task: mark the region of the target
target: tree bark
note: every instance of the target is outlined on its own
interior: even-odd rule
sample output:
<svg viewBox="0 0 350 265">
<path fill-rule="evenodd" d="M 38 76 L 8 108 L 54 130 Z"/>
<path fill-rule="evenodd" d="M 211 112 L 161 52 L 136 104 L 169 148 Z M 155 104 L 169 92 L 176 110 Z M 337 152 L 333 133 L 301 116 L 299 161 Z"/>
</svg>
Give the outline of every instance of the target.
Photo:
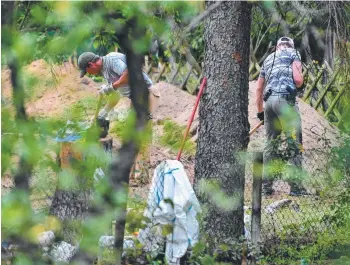
<svg viewBox="0 0 350 265">
<path fill-rule="evenodd" d="M 212 13 L 206 21 L 204 34 L 205 46 L 205 65 L 204 74 L 208 79 L 208 84 L 200 105 L 199 114 L 199 130 L 195 169 L 195 187 L 196 193 L 204 209 L 202 233 L 206 238 L 211 254 L 222 243 L 237 241 L 243 234 L 244 227 L 243 222 L 243 205 L 245 165 L 239 159 L 239 152 L 243 152 L 247 149 L 249 128 L 248 114 L 249 50 L 250 44 L 251 5 L 246 2 L 223 2 L 222 6 Z M 206 186 L 202 181 L 216 181 L 220 183 L 221 191 L 226 199 L 233 198 L 232 203 L 233 207 L 223 209 L 220 205 L 213 202 L 212 195 L 201 189 Z M 239 264 L 240 260 L 234 260 L 233 255 L 220 255 L 219 260 Z M 206 2 L 207 9 L 215 2 Z"/>
</svg>

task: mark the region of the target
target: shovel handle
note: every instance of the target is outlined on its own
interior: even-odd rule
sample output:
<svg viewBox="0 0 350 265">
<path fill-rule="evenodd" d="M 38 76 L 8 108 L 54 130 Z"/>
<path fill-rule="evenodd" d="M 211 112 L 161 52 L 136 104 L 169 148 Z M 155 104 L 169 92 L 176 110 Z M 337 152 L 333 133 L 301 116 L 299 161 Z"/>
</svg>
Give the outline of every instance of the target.
<svg viewBox="0 0 350 265">
<path fill-rule="evenodd" d="M 98 114 L 102 104 L 102 96 L 103 95 L 99 94 L 97 106 L 94 117 L 94 122 L 96 122 Z"/>
<path fill-rule="evenodd" d="M 263 125 L 264 121 L 260 121 L 249 133 L 249 137 L 250 136 L 262 125 Z"/>
<path fill-rule="evenodd" d="M 192 113 L 188 122 L 188 124 L 185 132 L 183 138 L 180 148 L 180 149 L 176 158 L 176 160 L 180 161 L 181 156 L 184 145 L 192 123 L 198 106 L 200 99 L 202 95 L 207 82 L 207 78 L 205 77 L 204 77 L 201 84 L 197 97 L 194 108 L 193 107 Z"/>
</svg>

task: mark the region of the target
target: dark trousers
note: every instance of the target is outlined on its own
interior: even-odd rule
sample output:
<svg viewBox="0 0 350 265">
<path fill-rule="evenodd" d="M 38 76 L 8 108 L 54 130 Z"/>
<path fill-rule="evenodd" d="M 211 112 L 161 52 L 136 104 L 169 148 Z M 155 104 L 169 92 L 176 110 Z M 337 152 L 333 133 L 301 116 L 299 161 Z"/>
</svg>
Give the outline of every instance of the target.
<svg viewBox="0 0 350 265">
<path fill-rule="evenodd" d="M 301 169 L 302 167 L 301 138 L 301 121 L 299 109 L 297 103 L 278 96 L 271 95 L 265 103 L 265 108 L 264 112 L 265 118 L 264 125 L 266 132 L 266 142 L 264 150 L 264 169 L 263 174 L 264 178 L 263 185 L 263 192 L 266 194 L 271 194 L 273 190 L 272 189 L 273 180 L 278 173 L 276 173 L 276 165 L 274 166 L 274 161 L 279 158 L 279 146 L 281 142 L 281 133 L 284 132 L 286 137 L 287 151 L 289 159 L 288 163 L 297 169 Z M 294 175 L 287 180 L 291 187 L 291 191 L 298 191 L 302 188 L 301 184 L 301 180 L 296 171 Z"/>
</svg>

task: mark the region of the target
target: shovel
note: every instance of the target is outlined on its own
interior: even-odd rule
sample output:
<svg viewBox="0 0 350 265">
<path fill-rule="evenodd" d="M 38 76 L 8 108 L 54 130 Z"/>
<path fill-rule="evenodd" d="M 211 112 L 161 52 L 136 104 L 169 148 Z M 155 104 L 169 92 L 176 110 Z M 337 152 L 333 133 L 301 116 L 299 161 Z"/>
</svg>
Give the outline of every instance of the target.
<svg viewBox="0 0 350 265">
<path fill-rule="evenodd" d="M 97 117 L 102 104 L 102 96 L 103 95 L 99 94 L 97 106 L 94 116 L 93 123 L 96 123 Z"/>
<path fill-rule="evenodd" d="M 264 121 L 260 121 L 249 133 L 249 137 L 250 136 L 262 125 L 263 125 Z"/>
<path fill-rule="evenodd" d="M 176 160 L 180 161 L 181 156 L 184 145 L 192 123 L 198 106 L 200 99 L 202 95 L 207 82 L 207 78 L 205 76 L 200 87 L 199 93 L 198 93 L 194 108 L 193 107 L 192 113 L 188 122 L 188 124 L 181 144 L 180 149 L 176 158 Z"/>
</svg>

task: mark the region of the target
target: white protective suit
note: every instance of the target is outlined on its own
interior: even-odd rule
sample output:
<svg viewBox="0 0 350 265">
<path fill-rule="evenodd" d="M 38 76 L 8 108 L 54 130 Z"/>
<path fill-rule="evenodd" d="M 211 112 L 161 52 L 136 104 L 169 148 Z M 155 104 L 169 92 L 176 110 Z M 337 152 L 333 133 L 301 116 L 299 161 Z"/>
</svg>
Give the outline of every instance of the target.
<svg viewBox="0 0 350 265">
<path fill-rule="evenodd" d="M 140 241 L 144 246 L 145 250 L 151 252 L 155 255 L 163 249 L 163 242 L 161 232 L 164 225 L 172 225 L 173 229 L 171 233 L 166 236 L 166 248 L 165 253 L 166 259 L 169 264 L 179 264 L 181 258 L 186 252 L 188 247 L 192 247 L 198 242 L 199 226 L 196 217 L 197 213 L 200 212 L 200 206 L 182 163 L 176 160 L 165 160 L 155 170 L 148 199 L 147 207 L 144 214 L 150 221 L 145 229 L 141 230 L 138 237 Z"/>
</svg>

